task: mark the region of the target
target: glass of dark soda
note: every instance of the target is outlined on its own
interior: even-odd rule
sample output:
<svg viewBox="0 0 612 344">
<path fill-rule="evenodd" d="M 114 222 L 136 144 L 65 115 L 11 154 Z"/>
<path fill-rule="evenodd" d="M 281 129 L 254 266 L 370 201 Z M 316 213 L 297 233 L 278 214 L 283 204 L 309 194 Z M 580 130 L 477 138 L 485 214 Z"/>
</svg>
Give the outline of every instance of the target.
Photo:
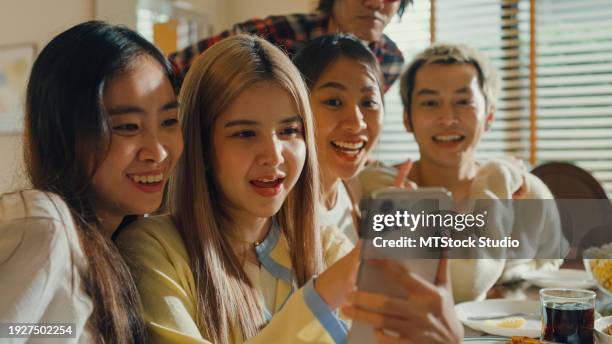
<svg viewBox="0 0 612 344">
<path fill-rule="evenodd" d="M 579 344 L 594 344 L 594 333 L 595 301 L 596 295 L 593 291 L 578 289 L 546 288 L 540 290 L 540 298 L 542 309 L 542 326 L 541 339 L 547 341 L 558 343 Z"/>
</svg>

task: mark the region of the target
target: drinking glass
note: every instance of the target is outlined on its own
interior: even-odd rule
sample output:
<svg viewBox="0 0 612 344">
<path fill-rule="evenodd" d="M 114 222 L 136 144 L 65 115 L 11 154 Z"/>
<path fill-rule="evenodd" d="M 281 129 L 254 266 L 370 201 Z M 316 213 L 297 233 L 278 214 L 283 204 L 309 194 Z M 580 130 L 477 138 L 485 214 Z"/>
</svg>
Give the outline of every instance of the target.
<svg viewBox="0 0 612 344">
<path fill-rule="evenodd" d="M 593 335 L 596 293 L 590 290 L 574 289 L 552 288 L 540 289 L 540 298 L 542 310 L 542 326 L 541 339 L 547 341 L 558 343 L 579 344 L 590 344 L 594 343 Z"/>
</svg>

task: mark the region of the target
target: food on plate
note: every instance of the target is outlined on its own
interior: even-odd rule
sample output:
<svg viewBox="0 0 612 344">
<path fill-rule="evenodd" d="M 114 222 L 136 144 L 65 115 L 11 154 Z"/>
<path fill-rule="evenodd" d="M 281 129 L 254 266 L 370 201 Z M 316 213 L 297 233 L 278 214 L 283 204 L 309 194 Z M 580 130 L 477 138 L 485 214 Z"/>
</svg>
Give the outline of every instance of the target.
<svg viewBox="0 0 612 344">
<path fill-rule="evenodd" d="M 610 325 L 606 327 L 603 332 L 606 334 L 611 335 L 612 337 L 612 325 Z"/>
<path fill-rule="evenodd" d="M 594 278 L 606 289 L 612 291 L 612 259 L 591 259 L 589 261 L 591 272 Z"/>
<path fill-rule="evenodd" d="M 502 328 L 518 329 L 523 327 L 525 325 L 526 321 L 524 318 L 520 317 L 508 317 L 510 318 L 505 318 L 497 321 L 489 320 L 486 323 L 487 325 Z"/>
<path fill-rule="evenodd" d="M 600 287 L 608 291 L 612 291 L 612 242 L 598 247 L 592 247 L 586 250 L 583 254 L 585 258 L 585 264 L 594 279 L 596 279 Z"/>
<path fill-rule="evenodd" d="M 508 341 L 504 344 L 544 344 L 544 342 L 540 341 L 540 340 L 522 336 L 513 336 L 510 341 Z"/>
</svg>

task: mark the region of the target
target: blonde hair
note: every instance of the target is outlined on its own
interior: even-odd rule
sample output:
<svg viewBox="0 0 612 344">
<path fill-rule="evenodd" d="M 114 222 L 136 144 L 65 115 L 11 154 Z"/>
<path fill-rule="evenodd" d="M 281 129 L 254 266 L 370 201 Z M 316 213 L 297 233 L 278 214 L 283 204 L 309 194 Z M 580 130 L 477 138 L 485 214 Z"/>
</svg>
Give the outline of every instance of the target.
<svg viewBox="0 0 612 344">
<path fill-rule="evenodd" d="M 485 98 L 487 113 L 493 112 L 496 108 L 496 104 L 499 91 L 499 80 L 495 69 L 486 57 L 467 45 L 459 44 L 438 43 L 431 46 L 416 56 L 401 75 L 400 80 L 400 93 L 405 112 L 410 117 L 412 101 L 412 94 L 414 89 L 416 74 L 421 67 L 432 64 L 470 64 L 474 66 L 478 73 L 478 77 L 479 85 Z"/>
<path fill-rule="evenodd" d="M 223 230 L 222 225 L 231 221 L 218 201 L 221 197 L 214 183 L 213 148 L 213 126 L 220 114 L 246 89 L 260 82 L 270 82 L 284 89 L 290 96 L 303 122 L 307 156 L 301 175 L 279 211 L 274 217 L 289 244 L 290 253 L 295 282 L 301 286 L 323 269 L 322 247 L 319 236 L 317 207 L 320 191 L 312 115 L 308 101 L 308 93 L 299 73 L 288 58 L 277 48 L 263 39 L 247 35 L 238 35 L 223 40 L 210 48 L 197 59 L 187 75 L 179 96 L 180 112 L 185 143 L 185 150 L 177 166 L 176 176 L 170 183 L 170 211 L 186 245 L 195 279 L 197 294 L 196 310 L 198 327 L 214 343 L 228 343 L 232 338 L 234 328 L 241 330 L 244 339 L 254 336 L 265 324 L 262 307 L 259 303 L 258 294 L 247 277 Z"/>
</svg>

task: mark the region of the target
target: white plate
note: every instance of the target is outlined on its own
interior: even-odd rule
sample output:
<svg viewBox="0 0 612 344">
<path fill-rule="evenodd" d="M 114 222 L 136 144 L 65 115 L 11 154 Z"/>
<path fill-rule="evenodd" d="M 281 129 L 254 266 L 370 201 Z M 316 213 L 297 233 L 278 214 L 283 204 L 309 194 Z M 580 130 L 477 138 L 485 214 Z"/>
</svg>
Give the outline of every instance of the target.
<svg viewBox="0 0 612 344">
<path fill-rule="evenodd" d="M 536 286 L 543 288 L 555 288 L 559 287 L 566 288 L 577 288 L 584 289 L 595 288 L 596 284 L 595 280 L 591 279 L 586 271 L 574 269 L 559 269 L 561 270 L 544 272 L 536 271 L 530 272 L 524 275 L 525 280 Z"/>
<path fill-rule="evenodd" d="M 488 325 L 486 320 L 480 321 L 468 320 L 467 318 L 471 316 L 492 316 L 519 313 L 533 313 L 540 314 L 541 312 L 539 301 L 526 301 L 499 299 L 493 299 L 489 300 L 467 302 L 456 305 L 455 307 L 459 320 L 465 325 L 473 329 L 494 335 L 513 337 L 514 336 L 539 337 L 541 332 L 541 320 L 531 317 L 524 317 L 526 321 L 525 325 L 521 328 L 515 329 L 502 328 Z"/>
</svg>

